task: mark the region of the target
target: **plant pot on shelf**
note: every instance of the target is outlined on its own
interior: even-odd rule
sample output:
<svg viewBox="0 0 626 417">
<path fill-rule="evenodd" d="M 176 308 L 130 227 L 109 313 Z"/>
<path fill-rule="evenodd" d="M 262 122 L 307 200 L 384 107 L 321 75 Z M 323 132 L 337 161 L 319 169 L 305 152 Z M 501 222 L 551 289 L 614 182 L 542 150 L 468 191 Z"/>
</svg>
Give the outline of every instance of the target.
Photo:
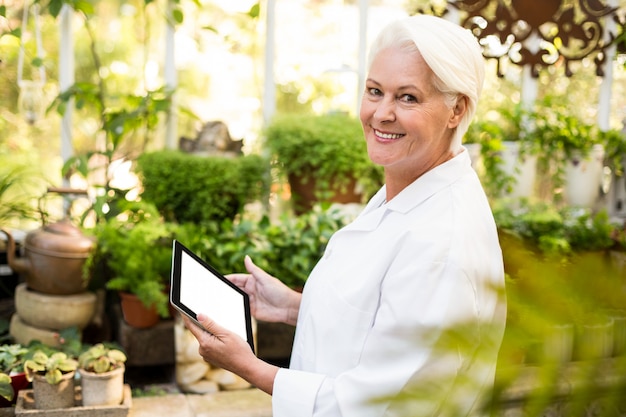
<svg viewBox="0 0 626 417">
<path fill-rule="evenodd" d="M 603 320 L 595 322 L 577 324 L 575 340 L 575 360 L 593 360 L 611 357 L 613 353 L 614 343 L 614 320 L 608 317 Z"/>
<path fill-rule="evenodd" d="M 568 161 L 565 170 L 565 188 L 564 193 L 566 201 L 569 205 L 585 208 L 593 208 L 598 201 L 601 195 L 602 186 L 604 171 L 604 147 L 601 145 L 594 145 L 588 157 L 575 156 Z"/>
<path fill-rule="evenodd" d="M 148 328 L 156 325 L 160 321 L 160 317 L 155 307 L 147 308 L 136 295 L 131 293 L 119 291 L 121 309 L 125 322 L 131 326 L 137 328 Z"/>
<path fill-rule="evenodd" d="M 88 406 L 113 405 L 118 405 L 122 403 L 124 395 L 124 374 L 125 368 L 122 366 L 111 371 L 103 373 L 90 372 L 83 369 L 79 369 L 81 389 L 82 391 L 82 406 Z"/>
<path fill-rule="evenodd" d="M 575 335 L 573 324 L 570 323 L 566 324 L 555 324 L 550 326 L 543 339 L 542 361 L 549 363 L 559 363 L 561 364 L 570 362 L 572 360 Z"/>
<path fill-rule="evenodd" d="M 289 181 L 295 213 L 302 214 L 312 209 L 314 204 L 320 200 L 316 194 L 318 187 L 316 180 L 312 176 L 304 177 L 293 175 L 289 175 Z M 349 180 L 348 184 L 342 187 L 331 185 L 327 201 L 344 204 L 351 203 L 361 203 L 364 195 L 359 191 L 356 179 L 353 178 Z"/>
<path fill-rule="evenodd" d="M 502 141 L 502 168 L 505 173 L 513 179 L 513 183 L 511 192 L 506 194 L 506 197 L 517 198 L 523 197 L 528 198 L 533 196 L 536 178 L 537 162 L 537 157 L 534 155 L 529 155 L 522 157 L 520 153 L 520 142 L 512 141 Z"/>
<path fill-rule="evenodd" d="M 47 382 L 43 375 L 35 375 L 33 381 L 33 392 L 35 404 L 35 408 L 40 409 L 53 409 L 73 407 L 75 404 L 74 383 L 75 371 L 63 375 L 60 382 L 54 385 Z"/>
</svg>

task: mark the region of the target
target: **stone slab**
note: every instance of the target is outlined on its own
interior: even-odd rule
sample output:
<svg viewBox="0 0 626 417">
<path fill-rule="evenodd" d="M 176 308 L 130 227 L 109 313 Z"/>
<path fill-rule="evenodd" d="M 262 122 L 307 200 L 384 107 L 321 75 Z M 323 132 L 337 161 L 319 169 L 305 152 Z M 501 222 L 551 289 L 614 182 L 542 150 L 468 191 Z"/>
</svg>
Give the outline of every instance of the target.
<svg viewBox="0 0 626 417">
<path fill-rule="evenodd" d="M 20 391 L 18 397 L 15 408 L 15 417 L 127 417 L 132 404 L 132 396 L 130 386 L 125 383 L 124 390 L 124 398 L 122 404 L 115 406 L 82 406 L 81 390 L 80 386 L 75 386 L 75 407 L 52 409 L 35 409 L 34 397 L 32 389 Z"/>
<path fill-rule="evenodd" d="M 198 417 L 272 417 L 272 404 L 271 396 L 255 388 L 232 391 L 223 391 L 212 394 L 200 395 L 187 395 L 187 400 L 193 412 L 193 416 Z"/>
<path fill-rule="evenodd" d="M 141 366 L 170 365 L 175 363 L 174 320 L 162 320 L 153 327 L 142 329 L 135 328 L 127 324 L 123 319 L 121 313 L 115 313 L 118 324 L 119 333 L 117 339 L 118 343 L 124 348 L 128 358 L 126 364 L 128 366 Z"/>
<path fill-rule="evenodd" d="M 169 394 L 161 396 L 141 397 L 133 399 L 133 404 L 128 417 L 152 417 L 156 416 L 179 417 L 195 417 L 184 394 Z"/>
<path fill-rule="evenodd" d="M 0 408 L 0 417 L 14 417 L 15 415 L 15 407 L 4 407 Z"/>
</svg>

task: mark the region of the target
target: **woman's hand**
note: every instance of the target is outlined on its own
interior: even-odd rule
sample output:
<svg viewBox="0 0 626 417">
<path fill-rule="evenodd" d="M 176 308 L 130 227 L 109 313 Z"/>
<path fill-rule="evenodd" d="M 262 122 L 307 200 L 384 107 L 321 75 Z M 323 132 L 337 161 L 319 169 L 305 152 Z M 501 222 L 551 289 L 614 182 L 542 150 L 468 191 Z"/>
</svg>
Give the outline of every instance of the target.
<svg viewBox="0 0 626 417">
<path fill-rule="evenodd" d="M 254 264 L 248 255 L 246 256 L 244 262 L 246 269 L 250 274 L 232 274 L 225 276 L 231 281 L 249 295 L 251 312 L 256 319 L 271 322 L 281 322 L 293 325 L 296 324 L 301 298 L 301 294 L 291 289 L 279 280 L 266 272 Z"/>
<path fill-rule="evenodd" d="M 211 364 L 235 373 L 265 392 L 272 394 L 273 384 L 278 368 L 259 359 L 255 356 L 247 342 L 237 335 L 225 329 L 205 315 L 198 313 L 197 320 L 205 329 L 200 327 L 185 315 L 181 315 L 185 325 L 199 342 L 199 353 L 203 359 Z"/>
</svg>

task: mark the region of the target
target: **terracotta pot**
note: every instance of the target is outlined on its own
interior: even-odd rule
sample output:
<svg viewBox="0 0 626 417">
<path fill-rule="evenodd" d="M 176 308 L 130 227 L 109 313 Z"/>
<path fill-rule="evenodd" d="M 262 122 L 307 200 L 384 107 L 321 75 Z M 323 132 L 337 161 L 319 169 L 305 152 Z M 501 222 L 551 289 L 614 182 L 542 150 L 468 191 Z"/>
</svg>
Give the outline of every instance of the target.
<svg viewBox="0 0 626 417">
<path fill-rule="evenodd" d="M 115 405 L 121 404 L 124 394 L 124 375 L 125 367 L 123 366 L 109 372 L 101 373 L 90 372 L 83 369 L 78 370 L 81 378 L 82 404 L 84 406 Z"/>
<path fill-rule="evenodd" d="M 119 292 L 123 317 L 126 323 L 135 328 L 147 328 L 155 325 L 161 320 L 154 306 L 151 308 L 147 308 L 139 299 L 135 294 L 124 292 Z"/>
<path fill-rule="evenodd" d="M 297 214 L 301 214 L 310 210 L 315 203 L 319 201 L 315 194 L 316 190 L 316 182 L 314 178 L 308 177 L 306 181 L 302 178 L 294 175 L 289 175 L 289 181 L 294 209 Z M 332 187 L 333 194 L 328 201 L 341 204 L 352 203 L 360 203 L 362 200 L 362 194 L 358 189 L 356 179 L 351 179 L 345 189 L 337 187 Z"/>
<path fill-rule="evenodd" d="M 42 375 L 35 375 L 33 381 L 33 392 L 36 409 L 53 409 L 74 407 L 75 403 L 74 378 L 75 372 L 71 372 L 63 375 L 61 382 L 54 385 L 49 384 Z"/>
</svg>

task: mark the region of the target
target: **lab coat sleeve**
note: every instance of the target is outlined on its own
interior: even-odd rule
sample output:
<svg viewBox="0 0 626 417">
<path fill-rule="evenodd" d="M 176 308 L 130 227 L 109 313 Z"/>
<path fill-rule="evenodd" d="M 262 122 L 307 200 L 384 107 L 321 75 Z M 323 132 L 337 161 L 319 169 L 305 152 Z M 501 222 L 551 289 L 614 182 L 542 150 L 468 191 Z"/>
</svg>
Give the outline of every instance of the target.
<svg viewBox="0 0 626 417">
<path fill-rule="evenodd" d="M 472 353 L 462 351 L 457 347 L 450 349 L 449 343 L 443 343 L 444 329 L 460 322 L 465 323 L 464 328 L 474 335 L 477 328 L 476 290 L 464 271 L 456 265 L 450 264 L 433 255 L 412 251 L 412 261 L 400 262 L 392 267 L 382 284 L 379 309 L 363 346 L 337 347 L 355 350 L 354 354 L 360 356 L 357 366 L 339 374 L 333 378 L 318 374 L 284 369 L 280 370 L 274 384 L 273 417 L 334 417 L 343 416 L 380 417 L 392 408 L 389 415 L 406 415 L 421 416 L 434 415 L 448 397 L 457 373 L 467 362 Z M 397 394 L 410 396 L 410 414 L 402 414 L 403 400 Z M 415 260 L 416 252 L 418 257 L 426 255 L 425 259 L 436 259 L 425 264 Z"/>
</svg>

